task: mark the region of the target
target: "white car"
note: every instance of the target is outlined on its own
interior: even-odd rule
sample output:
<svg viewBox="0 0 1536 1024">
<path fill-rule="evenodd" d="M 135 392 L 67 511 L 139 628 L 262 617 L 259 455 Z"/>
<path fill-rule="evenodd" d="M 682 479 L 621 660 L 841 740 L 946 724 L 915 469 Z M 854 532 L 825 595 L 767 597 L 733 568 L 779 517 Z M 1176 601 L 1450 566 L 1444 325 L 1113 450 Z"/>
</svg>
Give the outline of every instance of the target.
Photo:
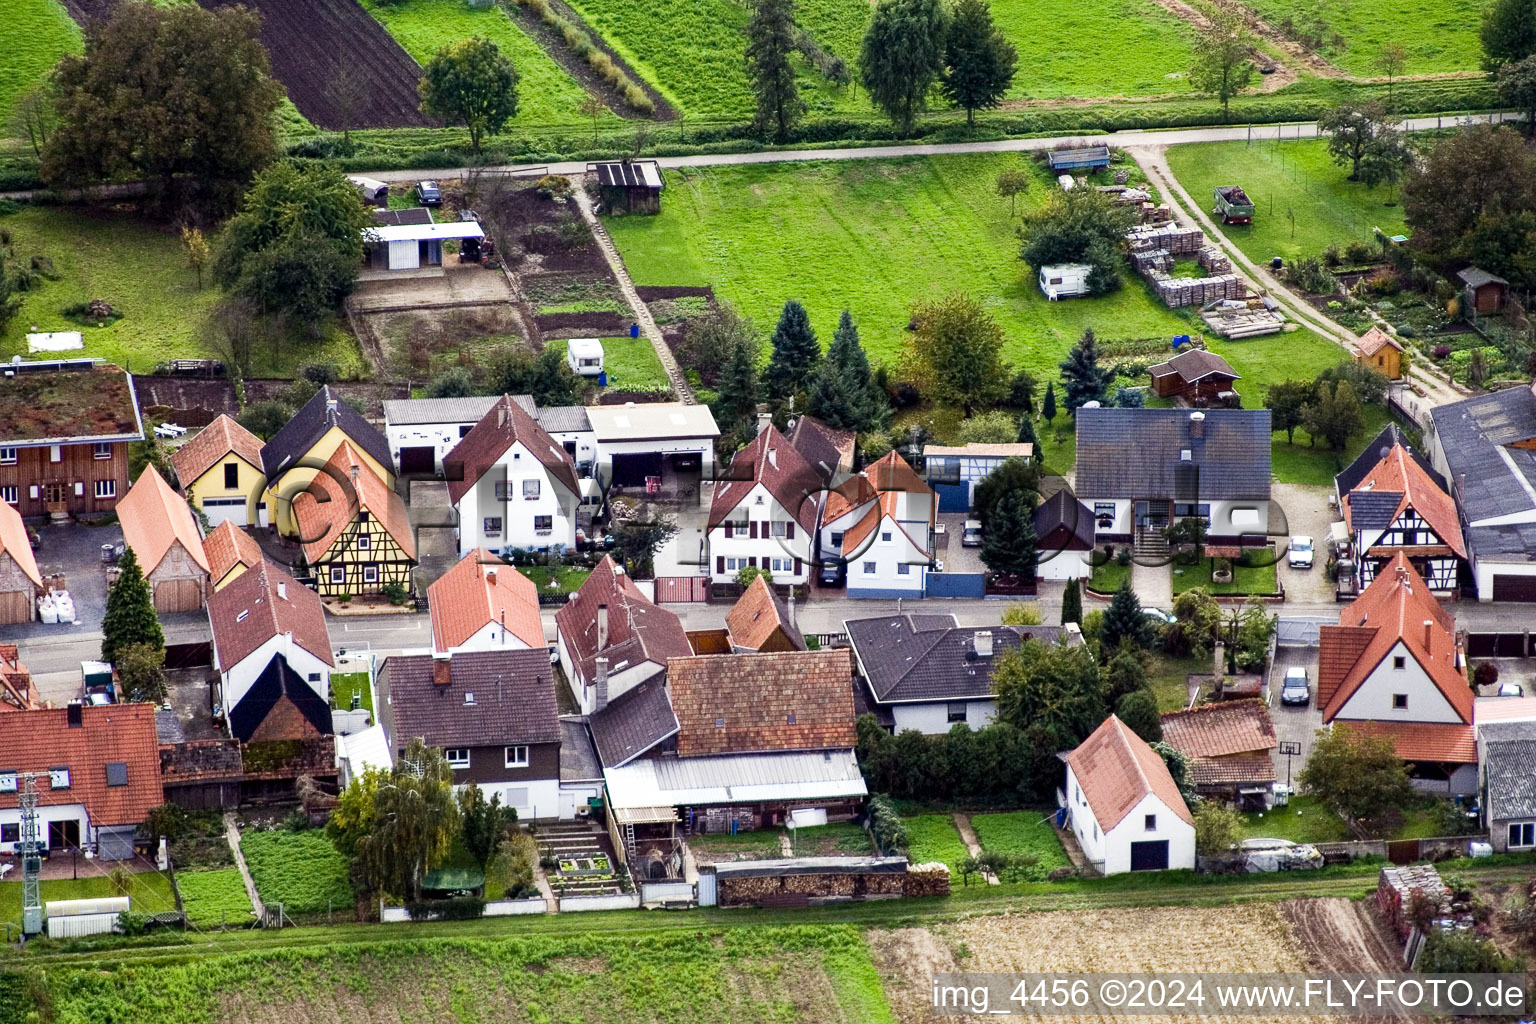
<svg viewBox="0 0 1536 1024">
<path fill-rule="evenodd" d="M 1307 536 L 1293 536 L 1290 541 L 1288 552 L 1288 565 L 1294 569 L 1309 569 L 1313 566 L 1314 547 L 1312 538 Z"/>
<path fill-rule="evenodd" d="M 964 520 L 962 535 L 962 545 L 968 547 L 979 546 L 982 542 L 982 525 L 980 520 Z"/>
<path fill-rule="evenodd" d="M 1497 696 L 1502 697 L 1523 697 L 1524 695 L 1522 684 L 1515 682 L 1507 682 L 1498 685 Z"/>
</svg>

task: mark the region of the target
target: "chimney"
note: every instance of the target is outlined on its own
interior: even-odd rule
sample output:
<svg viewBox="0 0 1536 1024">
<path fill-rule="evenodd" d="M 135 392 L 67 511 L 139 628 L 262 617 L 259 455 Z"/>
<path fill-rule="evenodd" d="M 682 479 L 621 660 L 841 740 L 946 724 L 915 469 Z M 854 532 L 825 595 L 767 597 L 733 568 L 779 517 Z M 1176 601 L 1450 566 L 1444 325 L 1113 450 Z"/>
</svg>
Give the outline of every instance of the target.
<svg viewBox="0 0 1536 1024">
<path fill-rule="evenodd" d="M 974 633 L 973 642 L 975 652 L 978 657 L 990 657 L 994 654 L 993 643 L 993 633 L 989 630 L 984 630 Z"/>
<path fill-rule="evenodd" d="M 598 606 L 596 619 L 597 631 L 597 642 L 596 647 L 599 652 L 603 651 L 608 645 L 608 605 L 604 603 Z"/>
<path fill-rule="evenodd" d="M 1425 648 L 1427 653 L 1433 654 L 1432 642 L 1433 630 L 1433 621 L 1426 618 L 1423 622 L 1424 635 L 1423 639 Z"/>
<path fill-rule="evenodd" d="M 451 662 L 448 654 L 435 654 L 433 658 L 433 684 L 441 691 L 446 689 L 451 681 Z"/>
<path fill-rule="evenodd" d="M 599 656 L 595 661 L 594 676 L 594 711 L 601 711 L 607 706 L 609 698 L 608 687 L 608 673 L 609 669 L 608 658 Z"/>
<path fill-rule="evenodd" d="M 74 729 L 83 728 L 83 702 L 79 700 L 70 700 L 67 705 L 67 724 L 68 728 Z"/>
<path fill-rule="evenodd" d="M 484 575 L 487 585 L 494 586 L 496 582 L 496 571 L 494 567 L 486 567 Z"/>
<path fill-rule="evenodd" d="M 787 623 L 792 634 L 798 632 L 797 621 L 797 611 L 795 603 L 795 595 L 794 588 L 792 585 L 789 590 L 788 600 L 786 606 Z"/>
<path fill-rule="evenodd" d="M 360 466 L 356 464 L 350 465 L 349 476 L 355 492 L 360 477 Z"/>
<path fill-rule="evenodd" d="M 1200 411 L 1195 411 L 1190 414 L 1189 421 L 1189 435 L 1191 439 L 1203 439 L 1204 435 L 1204 429 L 1205 413 Z"/>
<path fill-rule="evenodd" d="M 286 581 L 278 581 L 277 586 L 277 597 L 282 600 L 287 600 L 287 596 Z"/>
<path fill-rule="evenodd" d="M 772 417 L 771 413 L 765 412 L 758 412 L 756 418 L 756 434 L 761 434 L 769 428 L 772 424 Z"/>
<path fill-rule="evenodd" d="M 497 405 L 497 424 L 498 428 L 505 428 L 508 416 L 508 411 L 507 404 L 505 401 Z"/>
<path fill-rule="evenodd" d="M 330 397 L 328 388 L 327 388 L 326 410 L 327 416 L 334 419 L 338 411 L 338 401 L 334 397 Z"/>
</svg>

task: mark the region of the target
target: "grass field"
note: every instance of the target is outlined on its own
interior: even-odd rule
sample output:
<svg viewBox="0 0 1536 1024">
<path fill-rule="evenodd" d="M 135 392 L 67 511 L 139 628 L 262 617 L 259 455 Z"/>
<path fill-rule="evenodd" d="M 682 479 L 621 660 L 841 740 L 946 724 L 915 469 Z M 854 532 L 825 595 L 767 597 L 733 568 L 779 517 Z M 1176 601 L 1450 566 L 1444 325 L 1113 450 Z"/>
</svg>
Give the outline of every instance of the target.
<svg viewBox="0 0 1536 1024">
<path fill-rule="evenodd" d="M 1282 482 L 1322 486 L 1331 486 L 1335 475 L 1357 457 L 1365 445 L 1385 427 L 1390 417 L 1382 406 L 1362 406 L 1363 428 L 1352 437 L 1349 445 L 1343 453 L 1333 452 L 1323 445 L 1308 445 L 1310 435 L 1298 428 L 1293 442 L 1287 442 L 1283 432 L 1275 432 L 1271 453 L 1273 475 Z M 1248 405 L 1256 408 L 1263 400 L 1259 399 Z"/>
<path fill-rule="evenodd" d="M 1035 856 L 1039 861 L 1028 876 L 1043 878 L 1052 870 L 1069 865 L 1069 861 L 1050 823 L 1048 813 L 1027 810 L 1004 813 L 971 815 L 971 823 L 983 850 L 1019 856 Z"/>
<path fill-rule="evenodd" d="M 1276 564 L 1253 566 L 1233 564 L 1233 580 L 1229 583 L 1220 584 L 1212 581 L 1213 559 L 1202 559 L 1198 565 L 1174 565 L 1170 567 L 1173 592 L 1178 594 L 1197 587 L 1203 587 L 1213 594 L 1228 595 L 1273 594 L 1277 592 Z"/>
<path fill-rule="evenodd" d="M 129 893 L 132 910 L 139 913 L 153 913 L 175 911 L 175 899 L 168 876 L 157 871 L 133 874 L 133 886 Z M 40 897 L 44 904 L 51 900 L 90 899 L 113 897 L 117 895 L 108 877 L 98 874 L 78 879 L 45 880 L 40 883 Z M 0 883 L 0 926 L 11 923 L 20 926 L 24 883 L 18 880 Z M 101 861 L 88 862 L 82 858 L 79 863 L 82 873 L 104 871 Z M 67 859 L 67 854 L 55 854 Z"/>
<path fill-rule="evenodd" d="M 296 832 L 277 830 L 243 833 L 240 846 L 261 900 L 270 906 L 282 904 L 287 913 L 324 912 L 330 907 L 351 909 L 354 896 L 348 878 L 348 864 L 322 830 Z"/>
<path fill-rule="evenodd" d="M 607 376 L 607 386 L 609 390 L 645 393 L 665 393 L 670 391 L 670 383 L 649 338 L 600 338 L 604 352 L 604 365 Z M 561 339 L 548 341 L 545 346 L 562 352 L 566 350 L 567 340 Z"/>
<path fill-rule="evenodd" d="M 53 977 L 56 1022 L 153 1020 L 159 1024 L 208 1024 L 221 1020 L 279 1020 L 291 1024 L 374 1021 L 378 1012 L 399 1020 L 451 1020 L 464 1024 L 512 1020 L 602 1024 L 648 1020 L 687 1024 L 734 1021 L 786 1024 L 895 1024 L 862 932 L 849 926 L 791 928 L 731 929 L 638 937 L 522 937 L 452 943 L 383 939 L 362 949 L 205 956 L 180 965 L 111 972 L 80 971 Z"/>
<path fill-rule="evenodd" d="M 1286 807 L 1277 807 L 1268 812 L 1244 814 L 1240 816 L 1242 820 L 1240 838 L 1276 838 L 1308 843 L 1345 841 L 1350 838 L 1343 820 L 1319 804 L 1315 798 L 1306 796 L 1293 796 Z"/>
<path fill-rule="evenodd" d="M 57 0 L 0 0 L 0 22 L 5 25 L 12 44 L 5 47 L 5 57 L 0 62 L 0 124 L 10 114 L 19 95 L 41 82 L 63 54 L 82 51 L 82 34 L 62 3 Z"/>
<path fill-rule="evenodd" d="M 573 592 L 578 589 L 590 574 L 590 570 L 572 566 L 520 566 L 516 569 L 535 584 L 540 593 Z M 551 581 L 558 581 L 559 587 L 550 586 Z"/>
<path fill-rule="evenodd" d="M 251 919 L 252 907 L 238 868 L 227 868 L 219 870 L 177 873 L 176 882 L 190 924 L 201 929 L 216 927 L 221 925 L 242 926 Z"/>
<path fill-rule="evenodd" d="M 1190 91 L 1184 77 L 1193 60 L 1190 29 L 1150 0 L 1109 0 L 1105 3 L 1062 6 L 1046 0 L 1000 0 L 992 5 L 994 20 L 1019 52 L 1019 69 L 1011 95 L 1044 98 L 1072 96 L 1140 96 Z M 1111 39 L 1114 45 L 1099 45 Z"/>
<path fill-rule="evenodd" d="M 1245 0 L 1248 6 L 1275 24 L 1288 17 L 1305 26 L 1319 19 L 1348 42 L 1343 49 L 1325 48 L 1322 55 L 1348 73 L 1360 76 L 1380 76 L 1374 63 L 1383 45 L 1396 42 L 1404 46 L 1410 57 L 1403 73 L 1414 75 L 1441 72 L 1478 70 L 1481 52 L 1478 32 L 1486 0 L 1279 0 Z"/>
<path fill-rule="evenodd" d="M 417 62 L 425 67 L 440 47 L 476 36 L 495 42 L 502 53 L 511 59 L 518 73 L 518 111 L 508 129 L 514 132 L 518 127 L 585 122 L 590 128 L 591 120 L 576 113 L 586 94 L 582 87 L 497 6 L 473 9 L 459 0 L 405 0 L 394 3 L 371 2 L 363 4 Z M 617 115 L 606 111 L 599 119 L 599 127 L 615 127 L 623 122 Z"/>
<path fill-rule="evenodd" d="M 1163 655 L 1155 655 L 1148 667 L 1148 682 L 1157 698 L 1160 713 L 1165 713 L 1182 710 L 1188 707 L 1189 701 L 1187 676 L 1196 673 L 1208 673 L 1211 668 L 1211 658 L 1208 654 L 1197 657 L 1175 658 Z"/>
<path fill-rule="evenodd" d="M 952 816 L 948 814 L 918 814 L 902 818 L 907 832 L 909 856 L 913 863 L 937 862 L 952 866 L 968 857 L 969 852 L 955 827 Z"/>
<path fill-rule="evenodd" d="M 200 290 L 177 235 L 168 227 L 111 211 L 45 206 L 24 206 L 15 214 L 0 217 L 0 230 L 9 231 L 21 259 L 41 255 L 53 261 L 59 280 L 47 280 L 24 296 L 20 311 L 0 333 L 0 357 L 27 353 L 26 335 L 35 324 L 42 331 L 83 330 L 85 346 L 77 355 L 105 358 L 138 373 L 148 373 L 156 363 L 178 357 L 216 357 L 208 342 L 207 317 L 222 293 L 208 281 Z M 284 342 L 275 361 L 265 343 L 255 346 L 253 371 L 258 375 L 290 375 L 300 365 L 317 362 L 334 362 L 344 376 L 357 376 L 362 364 L 355 341 L 331 322 L 318 341 Z M 83 327 L 61 315 L 64 308 L 102 298 L 124 314 L 121 319 L 103 328 Z"/>
<path fill-rule="evenodd" d="M 372 715 L 373 709 L 371 689 L 367 672 L 350 672 L 346 673 L 333 673 L 330 678 L 332 708 L 349 709 L 351 705 L 351 699 L 355 692 L 361 696 L 361 707 Z"/>
<path fill-rule="evenodd" d="M 1167 166 L 1194 200 L 1208 211 L 1213 205 L 1213 189 L 1219 185 L 1240 184 L 1255 202 L 1256 212 L 1252 225 L 1226 225 L 1222 231 L 1250 259 L 1264 262 L 1277 255 L 1289 258 L 1317 255 L 1330 244 L 1345 245 L 1352 240 L 1371 240 L 1376 226 L 1389 236 L 1404 232 L 1402 206 L 1385 206 L 1391 194 L 1385 185 L 1372 189 L 1346 179 L 1350 168 L 1334 164 L 1322 139 L 1295 142 L 1231 143 L 1201 143 L 1171 147 L 1167 152 Z M 1294 233 L 1287 210 L 1295 214 Z"/>
</svg>

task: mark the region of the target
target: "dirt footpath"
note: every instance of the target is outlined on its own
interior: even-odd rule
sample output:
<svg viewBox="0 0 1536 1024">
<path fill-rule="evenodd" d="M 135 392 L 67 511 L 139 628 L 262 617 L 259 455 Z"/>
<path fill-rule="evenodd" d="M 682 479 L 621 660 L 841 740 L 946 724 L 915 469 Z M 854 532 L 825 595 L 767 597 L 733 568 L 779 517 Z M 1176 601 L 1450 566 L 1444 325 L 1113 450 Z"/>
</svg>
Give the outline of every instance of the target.
<svg viewBox="0 0 1536 1024">
<path fill-rule="evenodd" d="M 1282 918 L 1291 924 L 1295 938 L 1307 955 L 1311 969 L 1341 973 L 1399 973 L 1407 970 L 1402 961 L 1401 950 L 1391 932 L 1382 921 L 1373 901 L 1353 901 L 1338 897 L 1287 901 L 1277 905 Z M 1352 1021 L 1386 1021 L 1415 1022 L 1426 1018 L 1405 1015 L 1347 1018 Z"/>
</svg>

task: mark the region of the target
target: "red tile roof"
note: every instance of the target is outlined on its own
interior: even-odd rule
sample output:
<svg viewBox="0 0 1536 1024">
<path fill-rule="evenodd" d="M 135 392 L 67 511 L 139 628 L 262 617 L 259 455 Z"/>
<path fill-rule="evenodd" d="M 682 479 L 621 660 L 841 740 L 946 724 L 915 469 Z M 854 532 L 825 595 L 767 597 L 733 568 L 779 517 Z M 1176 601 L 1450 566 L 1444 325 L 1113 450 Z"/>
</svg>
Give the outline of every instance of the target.
<svg viewBox="0 0 1536 1024">
<path fill-rule="evenodd" d="M 556 612 L 557 628 L 582 676 L 589 680 L 593 677 L 595 659 L 601 654 L 609 659 L 610 672 L 617 674 L 627 666 L 648 662 L 665 666 L 669 658 L 686 656 L 693 651 L 678 616 L 648 600 L 629 577 L 606 555 L 572 598 Z M 599 650 L 597 632 L 598 608 L 605 604 L 608 610 L 608 634 L 606 647 Z"/>
<path fill-rule="evenodd" d="M 293 499 L 293 511 L 298 523 L 306 557 L 313 562 L 323 557 L 337 539 L 363 509 L 381 523 L 407 558 L 415 559 L 415 544 L 404 499 L 375 474 L 347 440 L 343 440 L 308 489 Z"/>
<path fill-rule="evenodd" d="M 759 483 L 807 531 L 815 530 L 816 521 L 816 499 L 823 486 L 822 477 L 776 428 L 770 425 L 733 456 L 729 472 L 716 484 L 707 528 L 713 529 L 725 521 Z"/>
<path fill-rule="evenodd" d="M 257 437 L 226 414 L 221 414 L 172 454 L 171 461 L 179 483 L 184 490 L 231 452 L 259 471 L 263 468 L 261 456 L 263 444 Z"/>
<path fill-rule="evenodd" d="M 757 651 L 781 628 L 790 640 L 804 650 L 804 637 L 789 621 L 788 610 L 764 577 L 758 574 L 726 616 L 726 629 L 733 645 Z"/>
<path fill-rule="evenodd" d="M 1385 345 L 1402 351 L 1403 347 L 1399 341 L 1379 327 L 1372 327 L 1365 335 L 1361 336 L 1359 345 L 1361 354 L 1367 356 L 1373 355 Z"/>
<path fill-rule="evenodd" d="M 1273 758 L 1268 754 L 1240 754 L 1218 757 L 1199 757 L 1190 759 L 1190 777 L 1197 786 L 1270 783 L 1276 780 Z"/>
<path fill-rule="evenodd" d="M 321 600 L 315 592 L 300 584 L 274 562 L 265 561 L 208 597 L 208 609 L 212 635 L 221 668 L 227 672 L 273 636 L 290 632 L 295 643 L 327 664 L 334 664 Z"/>
<path fill-rule="evenodd" d="M 211 577 L 216 582 L 220 581 L 238 564 L 244 564 L 248 569 L 259 565 L 263 558 L 259 545 L 251 535 L 233 524 L 231 520 L 223 520 L 203 541 L 203 548 Z"/>
<path fill-rule="evenodd" d="M 1424 520 L 1447 547 L 1459 557 L 1466 558 L 1466 550 L 1456 506 L 1452 498 L 1438 487 L 1421 465 L 1402 444 L 1394 444 L 1388 452 L 1351 491 L 1342 496 L 1342 511 L 1347 524 L 1351 524 L 1350 497 L 1360 492 L 1383 492 L 1403 495 L 1393 516 L 1394 520 L 1410 507 Z"/>
<path fill-rule="evenodd" d="M 1186 823 L 1194 824 L 1192 817 L 1162 758 L 1115 716 L 1111 715 L 1080 745 L 1065 757 L 1101 830 L 1112 830 L 1148 795 L 1154 795 Z"/>
<path fill-rule="evenodd" d="M 912 538 L 898 520 L 900 494 L 923 494 L 932 497 L 933 491 L 896 452 L 892 451 L 865 470 L 864 474 L 878 495 L 878 501 L 855 523 L 845 533 L 842 547 L 845 553 L 856 551 L 884 518 L 890 518 L 919 550 L 928 552 L 928 547 Z M 930 528 L 937 511 L 937 502 L 930 502 Z"/>
<path fill-rule="evenodd" d="M 1401 551 L 1379 572 L 1367 589 L 1340 613 L 1340 627 L 1321 627 L 1319 641 L 1319 702 L 1324 708 L 1324 722 L 1331 721 L 1396 646 L 1401 643 L 1438 688 L 1465 724 L 1473 721 L 1473 697 L 1463 667 L 1459 667 L 1454 618 L 1442 608 Z"/>
<path fill-rule="evenodd" d="M 822 524 L 831 524 L 851 511 L 876 499 L 876 491 L 866 476 L 861 473 L 844 481 L 828 491 Z"/>
<path fill-rule="evenodd" d="M 0 713 L 21 710 L 32 710 L 40 707 L 28 668 L 19 659 L 19 650 L 16 644 L 2 644 L 0 648 Z"/>
<path fill-rule="evenodd" d="M 435 649 L 445 652 L 464 643 L 484 626 L 493 622 L 502 622 L 506 630 L 530 648 L 545 648 L 545 640 L 539 609 L 537 588 L 530 580 L 487 550 L 481 549 L 470 552 L 428 589 L 428 597 Z"/>
<path fill-rule="evenodd" d="M 200 530 L 190 506 L 164 479 L 153 465 L 149 465 L 118 504 L 117 511 L 126 545 L 134 551 L 144 575 L 149 576 L 178 542 L 205 572 L 209 569 Z"/>
<path fill-rule="evenodd" d="M 1473 764 L 1477 762 L 1476 739 L 1473 725 L 1448 723 L 1365 722 L 1339 721 L 1334 726 L 1353 730 L 1362 735 L 1386 737 L 1391 740 L 1398 756 L 1408 761 L 1427 761 L 1462 764 Z"/>
<path fill-rule="evenodd" d="M 115 826 L 141 823 L 150 809 L 164 802 L 160 774 L 155 705 L 144 703 L 81 707 L 82 726 L 69 728 L 66 708 L 34 710 L 0 715 L 0 745 L 6 771 L 44 771 L 58 766 L 71 769 L 68 789 L 53 789 L 44 781 L 38 785 L 40 805 L 84 804 L 94 826 Z M 107 784 L 107 764 L 126 763 L 127 785 L 111 786 Z M 0 794 L 0 808 L 17 807 L 18 793 L 4 792 Z"/>
<path fill-rule="evenodd" d="M 672 658 L 668 663 L 667 686 L 679 725 L 677 748 L 679 757 L 771 751 L 845 749 L 856 744 L 851 652 L 845 648 L 820 651 L 759 653 Z"/>
<path fill-rule="evenodd" d="M 1262 700 L 1250 699 L 1212 703 L 1162 716 L 1163 740 L 1190 757 L 1216 757 L 1274 749 L 1278 743 L 1268 707 Z"/>
<path fill-rule="evenodd" d="M 503 395 L 443 459 L 451 502 L 456 505 L 484 474 L 497 463 L 513 444 L 520 442 L 544 465 L 554 479 L 565 486 L 573 495 L 580 494 L 573 457 L 509 395 Z"/>
<path fill-rule="evenodd" d="M 9 554 L 26 576 L 37 586 L 42 587 L 42 581 L 24 522 L 16 508 L 8 503 L 0 501 L 0 553 Z"/>
</svg>

